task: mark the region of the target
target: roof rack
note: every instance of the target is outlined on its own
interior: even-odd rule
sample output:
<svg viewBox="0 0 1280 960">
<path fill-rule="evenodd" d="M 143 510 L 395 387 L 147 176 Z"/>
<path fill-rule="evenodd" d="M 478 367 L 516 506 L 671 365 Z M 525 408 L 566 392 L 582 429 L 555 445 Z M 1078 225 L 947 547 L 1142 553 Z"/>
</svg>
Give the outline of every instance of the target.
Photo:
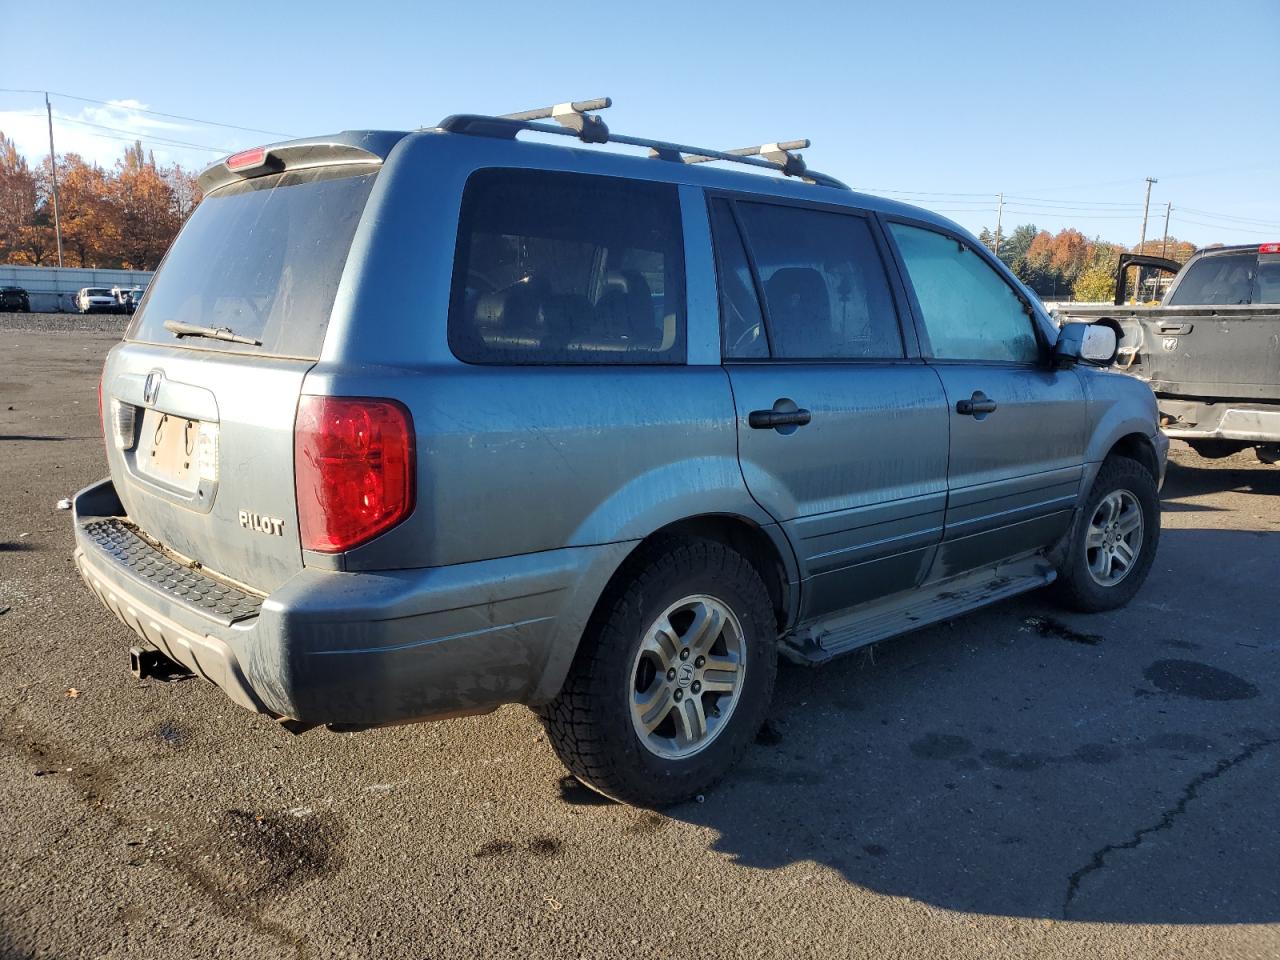
<svg viewBox="0 0 1280 960">
<path fill-rule="evenodd" d="M 612 106 L 612 98 L 604 97 L 592 100 L 560 103 L 551 106 L 496 116 L 469 114 L 451 115 L 442 120 L 435 128 L 445 132 L 513 139 L 522 131 L 572 136 L 586 143 L 615 143 L 648 148 L 650 157 L 664 160 L 691 164 L 715 161 L 729 161 L 771 170 L 814 184 L 849 190 L 845 184 L 835 178 L 807 168 L 803 158 L 796 151 L 811 146 L 808 139 L 772 143 L 723 151 L 612 133 L 595 112 Z M 556 124 L 537 122 L 546 119 L 554 120 Z"/>
</svg>

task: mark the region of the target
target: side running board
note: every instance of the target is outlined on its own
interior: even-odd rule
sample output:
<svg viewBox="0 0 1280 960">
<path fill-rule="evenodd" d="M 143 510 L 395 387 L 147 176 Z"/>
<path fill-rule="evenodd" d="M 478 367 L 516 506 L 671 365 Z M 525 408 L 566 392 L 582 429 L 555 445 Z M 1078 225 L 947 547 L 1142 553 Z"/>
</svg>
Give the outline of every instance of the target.
<svg viewBox="0 0 1280 960">
<path fill-rule="evenodd" d="M 851 613 L 843 613 L 838 617 L 803 624 L 783 641 L 779 652 L 794 662 L 812 665 L 822 663 L 872 643 L 956 617 L 992 603 L 1047 585 L 1056 579 L 1056 572 L 1045 558 L 1036 556 L 1028 559 L 986 568 L 870 603 Z"/>
</svg>

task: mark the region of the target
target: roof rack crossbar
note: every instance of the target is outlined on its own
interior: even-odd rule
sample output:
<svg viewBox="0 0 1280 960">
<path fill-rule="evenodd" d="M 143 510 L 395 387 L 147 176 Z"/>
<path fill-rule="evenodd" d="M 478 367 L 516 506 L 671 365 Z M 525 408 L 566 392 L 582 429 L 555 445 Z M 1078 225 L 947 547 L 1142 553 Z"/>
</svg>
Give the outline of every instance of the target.
<svg viewBox="0 0 1280 960">
<path fill-rule="evenodd" d="M 649 149 L 650 157 L 673 162 L 694 163 L 729 161 L 777 172 L 815 184 L 847 190 L 848 186 L 839 180 L 806 167 L 803 158 L 789 151 L 808 148 L 809 140 L 788 141 L 725 151 L 612 133 L 601 120 L 589 113 L 612 105 L 610 97 L 589 101 L 572 102 L 501 116 L 466 114 L 452 115 L 443 119 L 435 129 L 445 132 L 511 139 L 522 131 L 572 136 L 588 143 L 617 143 Z M 545 119 L 554 119 L 556 124 L 538 122 Z"/>
<path fill-rule="evenodd" d="M 807 169 L 803 158 L 791 152 L 808 148 L 811 142 L 807 138 L 792 141 L 778 142 L 724 151 L 728 156 L 739 157 L 760 156 L 780 166 L 785 174 L 789 176 L 803 177 Z M 692 164 L 707 162 L 718 158 L 704 155 L 692 155 L 684 158 L 684 162 Z"/>
<path fill-rule="evenodd" d="M 501 115 L 497 119 L 529 122 L 551 118 L 587 143 L 608 143 L 609 132 L 605 122 L 591 112 L 609 108 L 612 104 L 611 98 L 603 97 L 590 100 L 560 103 L 551 106 Z"/>
</svg>

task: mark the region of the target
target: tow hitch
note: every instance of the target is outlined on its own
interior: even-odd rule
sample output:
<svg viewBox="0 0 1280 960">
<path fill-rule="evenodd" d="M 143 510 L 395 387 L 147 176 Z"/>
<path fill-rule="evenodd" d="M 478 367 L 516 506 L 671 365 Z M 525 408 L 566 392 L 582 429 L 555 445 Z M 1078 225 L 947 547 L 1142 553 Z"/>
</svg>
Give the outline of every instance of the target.
<svg viewBox="0 0 1280 960">
<path fill-rule="evenodd" d="M 152 678 L 168 682 L 183 680 L 193 676 L 186 668 L 167 657 L 158 650 L 134 646 L 129 649 L 130 671 L 136 679 Z"/>
</svg>

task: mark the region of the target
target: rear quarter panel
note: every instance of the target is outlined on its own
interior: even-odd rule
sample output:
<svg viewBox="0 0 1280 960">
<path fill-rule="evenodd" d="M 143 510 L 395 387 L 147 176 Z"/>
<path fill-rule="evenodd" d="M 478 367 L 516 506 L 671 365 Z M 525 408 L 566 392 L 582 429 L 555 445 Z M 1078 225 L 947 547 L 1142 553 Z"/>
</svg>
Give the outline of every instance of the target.
<svg viewBox="0 0 1280 960">
<path fill-rule="evenodd" d="M 669 523 L 701 513 L 737 514 L 761 525 L 772 521 L 747 493 L 738 464 L 733 400 L 727 376 L 718 364 L 682 366 L 500 366 L 463 364 L 448 349 L 447 318 L 462 191 L 472 171 L 488 166 L 535 167 L 603 174 L 599 154 L 570 150 L 541 151 L 495 139 L 426 133 L 405 138 L 388 157 L 354 240 L 319 364 L 309 373 L 303 393 L 394 397 L 410 408 L 417 437 L 418 499 L 410 520 L 343 558 L 346 569 L 385 569 L 444 565 L 553 549 L 638 539 Z M 695 294 L 714 278 L 705 276 L 708 254 L 689 256 L 689 344 L 719 342 L 715 299 Z M 664 165 L 649 164 L 656 176 Z"/>
</svg>

